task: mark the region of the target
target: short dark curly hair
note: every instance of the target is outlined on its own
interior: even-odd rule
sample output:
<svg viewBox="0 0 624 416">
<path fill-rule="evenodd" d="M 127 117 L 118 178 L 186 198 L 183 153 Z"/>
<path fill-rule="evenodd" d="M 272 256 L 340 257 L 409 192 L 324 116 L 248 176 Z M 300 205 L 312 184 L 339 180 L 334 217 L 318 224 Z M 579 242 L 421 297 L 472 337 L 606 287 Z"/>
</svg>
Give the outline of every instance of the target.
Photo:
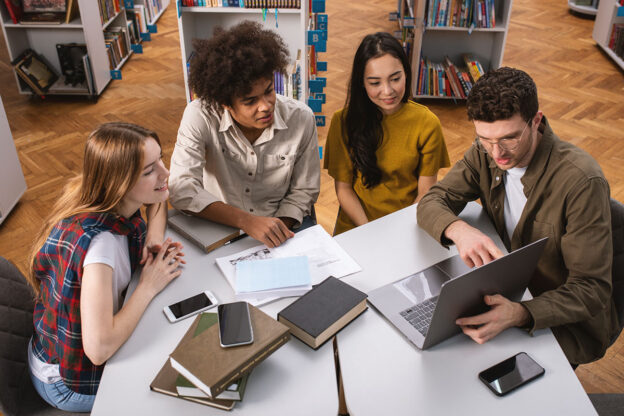
<svg viewBox="0 0 624 416">
<path fill-rule="evenodd" d="M 249 21 L 244 21 L 226 30 L 220 27 L 216 28 L 213 36 L 209 39 L 194 39 L 193 44 L 196 55 L 191 63 L 190 74 L 190 85 L 193 92 L 210 106 L 219 110 L 223 105 L 231 106 L 235 97 L 242 97 L 250 92 L 254 83 L 261 79 L 272 79 L 274 71 L 284 71 L 288 63 L 288 50 L 284 42 L 277 33 L 263 28 L 260 23 Z"/>
<path fill-rule="evenodd" d="M 529 122 L 539 109 L 537 88 L 533 80 L 526 72 L 515 68 L 504 67 L 489 71 L 478 80 L 470 92 L 467 102 L 468 119 L 487 122 L 508 119 L 519 113 L 524 121 Z"/>
</svg>

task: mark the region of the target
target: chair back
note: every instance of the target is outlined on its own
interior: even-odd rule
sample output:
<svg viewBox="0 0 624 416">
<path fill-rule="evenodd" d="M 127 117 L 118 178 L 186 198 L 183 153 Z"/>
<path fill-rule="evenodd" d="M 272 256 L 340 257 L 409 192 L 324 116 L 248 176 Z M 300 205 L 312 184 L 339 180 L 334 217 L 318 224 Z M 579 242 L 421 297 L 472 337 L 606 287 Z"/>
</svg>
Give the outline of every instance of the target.
<svg viewBox="0 0 624 416">
<path fill-rule="evenodd" d="M 621 330 L 624 325 L 624 205 L 617 200 L 611 199 L 610 203 L 612 227 L 613 253 L 612 273 L 613 287 L 612 294 L 619 320 Z"/>
<path fill-rule="evenodd" d="M 33 332 L 33 316 L 34 300 L 33 293 L 22 274 L 14 265 L 0 256 L 0 308 L 0 410 L 5 416 L 17 414 L 19 405 L 19 397 L 20 383 L 28 373 L 27 345 Z"/>
</svg>

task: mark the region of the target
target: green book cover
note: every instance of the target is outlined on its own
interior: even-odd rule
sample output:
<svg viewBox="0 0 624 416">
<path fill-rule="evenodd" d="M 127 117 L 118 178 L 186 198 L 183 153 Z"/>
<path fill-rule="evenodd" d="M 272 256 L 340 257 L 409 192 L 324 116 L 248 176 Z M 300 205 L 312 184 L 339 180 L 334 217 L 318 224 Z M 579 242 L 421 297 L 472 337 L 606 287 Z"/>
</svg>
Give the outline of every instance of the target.
<svg viewBox="0 0 624 416">
<path fill-rule="evenodd" d="M 223 392 L 216 397 L 216 399 L 237 400 L 242 400 L 247 382 L 248 374 L 233 382 L 224 392 Z M 178 375 L 176 382 L 176 388 L 180 396 L 202 397 L 209 397 L 199 389 L 182 375 Z M 206 312 L 201 314 L 197 327 L 193 335 L 194 337 L 200 334 L 207 329 L 218 323 L 218 317 L 216 313 Z"/>
</svg>

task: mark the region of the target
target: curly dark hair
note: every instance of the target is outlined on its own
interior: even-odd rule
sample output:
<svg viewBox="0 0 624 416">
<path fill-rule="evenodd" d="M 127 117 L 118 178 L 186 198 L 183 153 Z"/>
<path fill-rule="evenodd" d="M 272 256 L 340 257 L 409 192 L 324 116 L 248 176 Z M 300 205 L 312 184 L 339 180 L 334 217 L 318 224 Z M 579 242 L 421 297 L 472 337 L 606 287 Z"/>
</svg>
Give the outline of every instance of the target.
<svg viewBox="0 0 624 416">
<path fill-rule="evenodd" d="M 488 72 L 477 81 L 468 96 L 467 105 L 468 119 L 473 120 L 491 122 L 508 119 L 519 113 L 524 121 L 529 122 L 539 109 L 537 88 L 533 80 L 526 72 L 515 68 L 504 67 Z"/>
<path fill-rule="evenodd" d="M 364 85 L 364 74 L 366 65 L 369 60 L 388 54 L 399 60 L 403 67 L 406 79 L 405 91 L 401 100 L 404 104 L 409 99 L 411 88 L 411 71 L 409 61 L 402 46 L 396 38 L 385 32 L 378 32 L 364 37 L 359 46 L 354 57 L 351 76 L 348 87 L 347 97 L 342 117 L 345 131 L 348 139 L 347 145 L 354 168 L 354 174 L 359 171 L 362 176 L 362 182 L 366 188 L 373 188 L 381 182 L 382 172 L 377 163 L 376 151 L 383 141 L 383 132 L 382 125 L 383 113 L 369 98 Z"/>
<path fill-rule="evenodd" d="M 288 63 L 288 50 L 284 42 L 276 32 L 264 29 L 260 23 L 249 21 L 244 21 L 226 30 L 220 27 L 216 28 L 213 36 L 209 39 L 194 39 L 193 44 L 196 55 L 191 63 L 190 74 L 190 84 L 192 91 L 209 106 L 219 110 L 223 105 L 232 106 L 234 97 L 242 97 L 250 92 L 254 83 L 261 79 L 272 79 L 274 71 L 284 71 Z"/>
</svg>

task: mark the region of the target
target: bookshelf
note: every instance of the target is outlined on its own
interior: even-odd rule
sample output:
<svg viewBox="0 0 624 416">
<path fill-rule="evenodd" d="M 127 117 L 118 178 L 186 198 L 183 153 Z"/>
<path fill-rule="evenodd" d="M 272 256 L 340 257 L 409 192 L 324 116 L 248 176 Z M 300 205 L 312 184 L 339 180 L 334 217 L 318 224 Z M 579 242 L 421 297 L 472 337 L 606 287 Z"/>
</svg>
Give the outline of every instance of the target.
<svg viewBox="0 0 624 416">
<path fill-rule="evenodd" d="M 624 70 L 624 54 L 619 55 L 612 49 L 609 46 L 613 35 L 614 25 L 619 24 L 624 25 L 624 5 L 620 5 L 620 2 L 615 0 L 602 0 L 599 5 L 592 36 L 596 42 L 605 52 L 620 68 Z M 624 36 L 623 34 L 619 36 Z"/>
<path fill-rule="evenodd" d="M 59 79 L 51 86 L 45 95 L 77 95 L 95 97 L 100 95 L 112 79 L 121 77 L 120 69 L 134 52 L 141 50 L 134 47 L 127 33 L 120 36 L 120 42 L 126 42 L 123 54 L 118 56 L 112 69 L 106 42 L 115 28 L 129 28 L 123 1 L 119 0 L 120 10 L 103 18 L 100 9 L 100 1 L 86 0 L 73 0 L 78 2 L 78 11 L 69 23 L 55 24 L 29 24 L 13 23 L 4 2 L 0 2 L 0 21 L 11 61 L 15 60 L 24 51 L 30 48 L 43 57 L 49 66 L 59 75 Z M 74 85 L 66 84 L 61 69 L 56 45 L 74 43 L 86 46 L 91 75 L 90 82 Z M 16 83 L 20 93 L 29 95 L 33 93 L 26 83 L 15 74 Z M 163 10 L 168 4 L 168 0 L 160 0 L 165 3 Z"/>
<path fill-rule="evenodd" d="M 399 22 L 401 29 L 405 18 L 412 12 L 414 16 L 413 27 L 409 29 L 412 41 L 411 42 L 410 58 L 412 66 L 412 95 L 415 99 L 422 98 L 455 99 L 461 98 L 456 96 L 423 95 L 418 93 L 418 77 L 420 66 L 420 56 L 424 57 L 435 63 L 442 63 L 447 55 L 456 68 L 465 68 L 462 56 L 467 53 L 473 56 L 481 63 L 484 71 L 501 67 L 509 24 L 512 4 L 512 0 L 493 0 L 494 6 L 494 25 L 490 27 L 473 27 L 435 26 L 430 24 L 429 8 L 436 4 L 433 0 L 399 0 Z M 445 3 L 449 8 L 457 2 L 449 0 Z"/>
<path fill-rule="evenodd" d="M 26 190 L 26 185 L 9 125 L 2 101 L 0 96 L 0 188 L 3 190 L 0 193 L 0 226 Z"/>
<path fill-rule="evenodd" d="M 281 9 L 270 9 L 263 15 L 263 9 L 257 8 L 225 7 L 209 7 L 205 6 L 195 7 L 181 6 L 181 2 L 176 2 L 178 10 L 178 23 L 181 51 L 182 71 L 184 75 L 184 80 L 187 101 L 190 101 L 190 94 L 188 82 L 188 60 L 194 50 L 192 44 L 194 38 L 205 39 L 212 37 L 215 27 L 221 26 L 227 29 L 244 20 L 259 21 L 265 28 L 277 31 L 287 45 L 289 52 L 289 59 L 294 62 L 300 49 L 302 55 L 306 55 L 307 31 L 309 23 L 308 0 L 302 0 L 300 9 L 285 8 Z M 302 96 L 298 98 L 306 103 L 308 93 L 308 78 L 304 75 L 309 73 L 308 58 L 301 60 L 301 86 Z"/>
<path fill-rule="evenodd" d="M 573 11 L 584 15 L 591 16 L 595 16 L 597 13 L 599 2 L 599 0 L 568 0 L 568 5 L 569 9 Z"/>
</svg>

